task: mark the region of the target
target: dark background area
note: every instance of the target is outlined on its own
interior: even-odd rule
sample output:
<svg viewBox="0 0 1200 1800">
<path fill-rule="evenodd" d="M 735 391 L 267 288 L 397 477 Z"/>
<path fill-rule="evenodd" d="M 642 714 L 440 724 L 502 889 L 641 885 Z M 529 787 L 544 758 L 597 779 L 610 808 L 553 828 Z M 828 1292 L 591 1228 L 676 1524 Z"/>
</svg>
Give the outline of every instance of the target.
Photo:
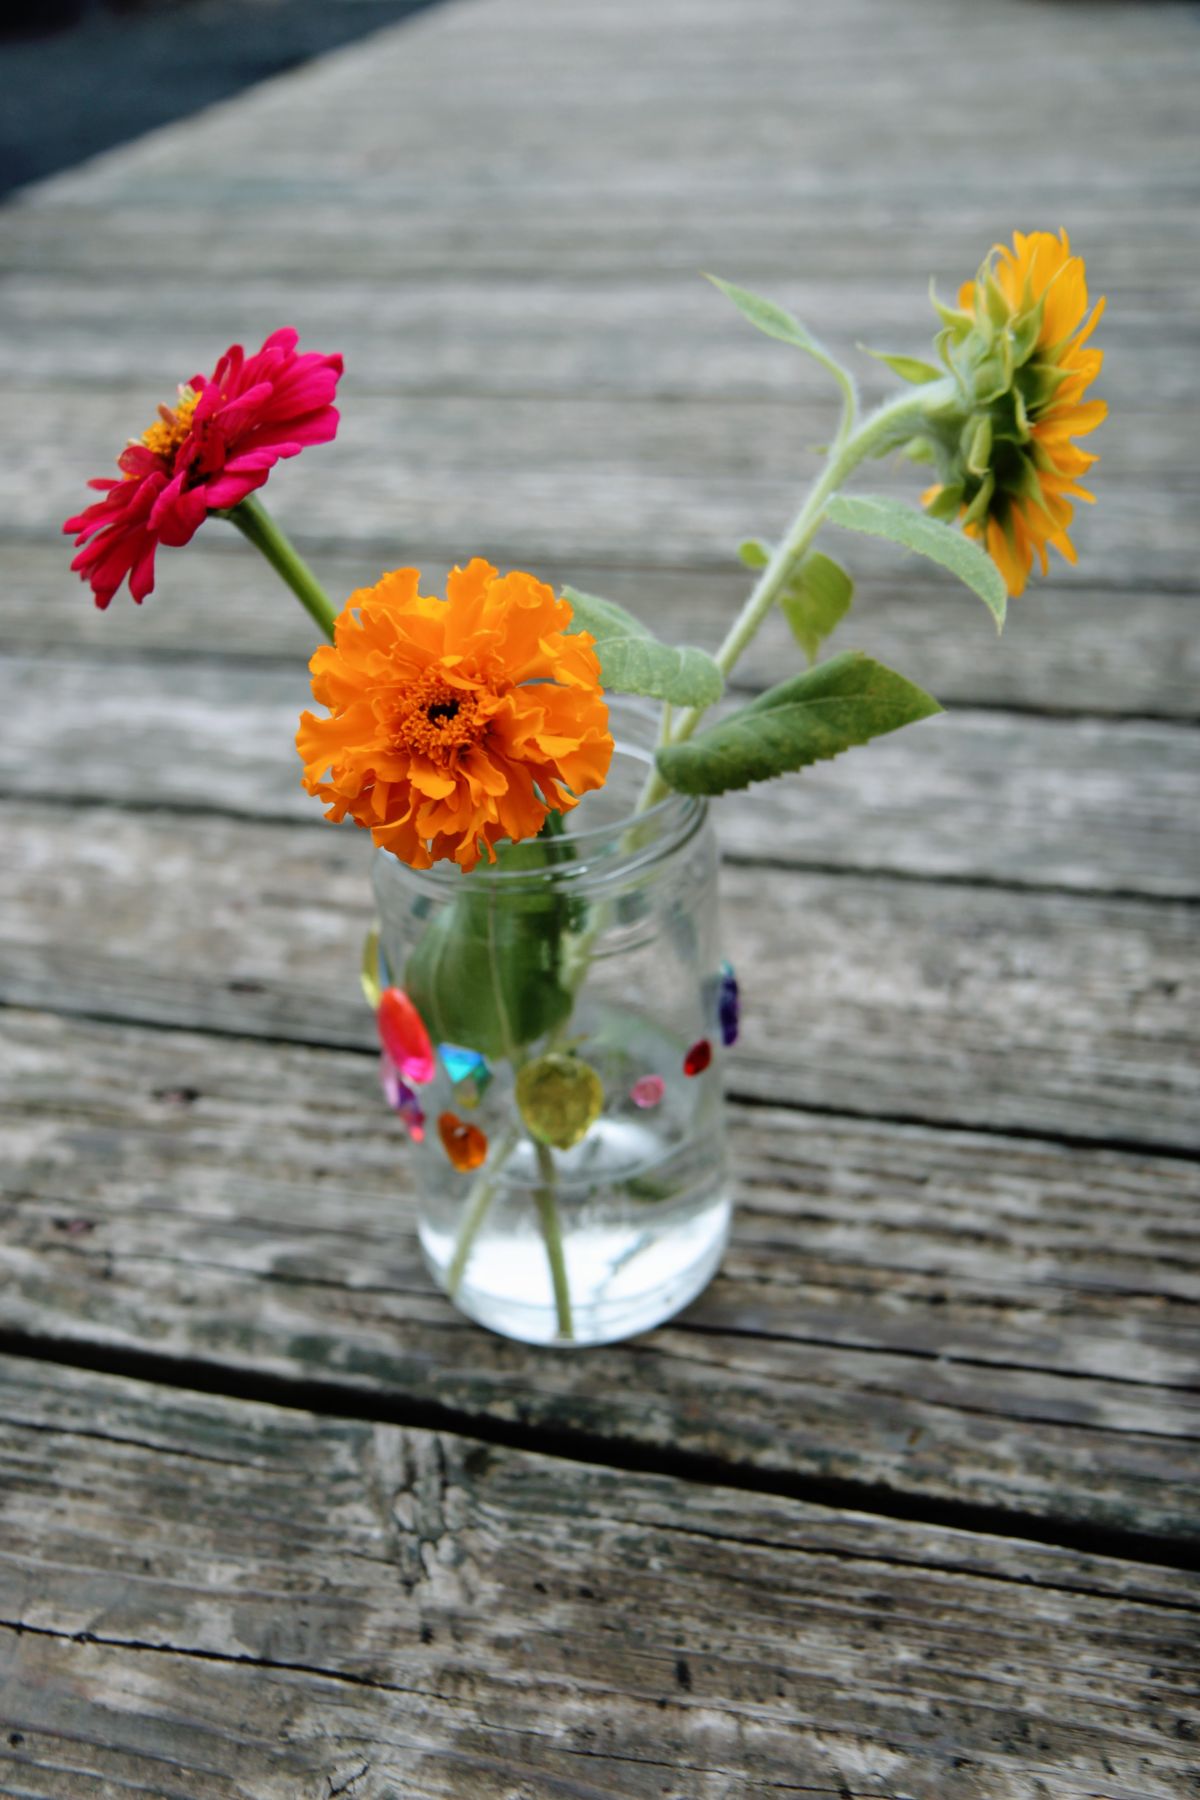
<svg viewBox="0 0 1200 1800">
<path fill-rule="evenodd" d="M 236 93 L 242 89 L 424 8 L 434 0 L 10 0 L 0 31 L 0 195 Z"/>
</svg>

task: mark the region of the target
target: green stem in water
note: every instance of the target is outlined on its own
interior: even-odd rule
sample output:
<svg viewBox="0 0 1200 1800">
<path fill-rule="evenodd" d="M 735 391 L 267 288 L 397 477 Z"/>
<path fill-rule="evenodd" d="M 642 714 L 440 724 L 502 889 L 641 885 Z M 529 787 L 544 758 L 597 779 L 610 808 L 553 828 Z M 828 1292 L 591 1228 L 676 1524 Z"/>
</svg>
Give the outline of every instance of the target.
<svg viewBox="0 0 1200 1800">
<path fill-rule="evenodd" d="M 556 1195 L 556 1172 L 552 1153 L 547 1146 L 539 1142 L 536 1146 L 538 1162 L 543 1181 L 536 1194 L 539 1222 L 545 1245 L 554 1293 L 558 1335 L 563 1341 L 571 1341 L 574 1336 L 571 1302 Z"/>
<path fill-rule="evenodd" d="M 257 499 L 252 494 L 224 514 L 263 555 L 304 606 L 326 637 L 332 642 L 334 638 L 335 613 L 331 603 L 316 577 Z"/>
<path fill-rule="evenodd" d="M 558 1337 L 569 1342 L 574 1336 L 570 1295 L 556 1195 L 557 1177 L 553 1157 L 548 1147 L 538 1141 L 536 1151 L 541 1180 L 535 1196 L 540 1228 L 546 1249 L 554 1292 Z M 504 1003 L 495 935 L 496 892 L 494 886 L 489 894 L 488 919 L 489 966 L 492 974 L 505 1054 L 515 1075 L 525 1060 L 525 1052 L 515 1041 Z M 482 1193 L 475 1192 L 469 1203 L 451 1268 L 452 1276 L 462 1254 L 462 1268 L 458 1268 L 457 1279 L 461 1279 L 472 1240 L 481 1225 L 491 1198 L 491 1182 Z M 507 1139 L 494 1155 L 493 1170 L 497 1176 L 517 1140 L 515 1135 L 510 1144 Z M 544 827 L 550 837 L 562 832 L 561 815 L 550 813 Z M 557 830 L 551 819 L 557 820 Z"/>
<path fill-rule="evenodd" d="M 859 464 L 894 438 L 903 442 L 903 428 L 910 420 L 915 428 L 921 417 L 946 399 L 954 384 L 950 377 L 912 392 L 904 392 L 877 410 L 855 431 L 840 433 L 822 471 L 758 579 L 713 660 L 727 676 L 752 641 L 823 522 L 825 506 Z M 705 709 L 690 708 L 681 714 L 669 738 L 672 743 L 684 742 L 694 733 Z M 648 780 L 636 810 L 641 813 L 669 792 L 668 785 L 656 771 Z"/>
<path fill-rule="evenodd" d="M 475 1239 L 484 1222 L 493 1198 L 499 1175 L 520 1139 L 520 1129 L 513 1123 L 495 1149 L 491 1166 L 482 1171 L 469 1194 L 453 1255 L 445 1279 L 446 1291 L 451 1298 L 455 1297 L 463 1279 Z"/>
</svg>

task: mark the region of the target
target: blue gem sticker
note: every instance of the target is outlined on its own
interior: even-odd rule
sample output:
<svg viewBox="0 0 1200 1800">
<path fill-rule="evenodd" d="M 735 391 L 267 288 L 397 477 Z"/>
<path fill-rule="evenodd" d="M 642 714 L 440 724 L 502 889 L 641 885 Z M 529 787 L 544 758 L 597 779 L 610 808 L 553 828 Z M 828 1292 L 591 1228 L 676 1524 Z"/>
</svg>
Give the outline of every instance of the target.
<svg viewBox="0 0 1200 1800">
<path fill-rule="evenodd" d="M 481 1054 L 470 1049 L 448 1043 L 441 1043 L 437 1050 L 450 1082 L 455 1085 L 471 1077 L 479 1080 L 485 1069 L 485 1059 Z"/>
</svg>

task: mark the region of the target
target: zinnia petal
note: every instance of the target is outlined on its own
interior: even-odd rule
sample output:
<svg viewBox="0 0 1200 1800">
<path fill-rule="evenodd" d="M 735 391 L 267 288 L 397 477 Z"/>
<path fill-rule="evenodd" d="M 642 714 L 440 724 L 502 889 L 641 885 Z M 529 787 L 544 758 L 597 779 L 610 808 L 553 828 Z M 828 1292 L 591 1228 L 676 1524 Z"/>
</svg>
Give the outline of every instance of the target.
<svg viewBox="0 0 1200 1800">
<path fill-rule="evenodd" d="M 335 437 L 339 416 L 332 402 L 343 367 L 340 355 L 298 354 L 296 330 L 286 326 L 268 336 L 260 351 L 248 357 L 240 345 L 229 346 L 210 376 L 196 375 L 181 388 L 174 407 L 161 407 L 159 418 L 117 457 L 123 479 L 92 481 L 107 497 L 65 522 L 64 531 L 98 539 L 90 552 L 76 557 L 71 565 L 92 585 L 97 604 L 105 607 L 127 576 L 133 597 L 140 601 L 153 587 L 154 551 L 159 544 L 176 547 L 186 544 L 210 513 L 229 510 L 262 486 L 275 463 Z"/>
</svg>

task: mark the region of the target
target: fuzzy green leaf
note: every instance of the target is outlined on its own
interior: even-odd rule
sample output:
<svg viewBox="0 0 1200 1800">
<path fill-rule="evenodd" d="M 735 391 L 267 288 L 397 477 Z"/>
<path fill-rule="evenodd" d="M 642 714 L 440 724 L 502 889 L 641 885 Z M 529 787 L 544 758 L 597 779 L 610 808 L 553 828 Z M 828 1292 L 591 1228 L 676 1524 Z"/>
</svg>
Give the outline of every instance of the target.
<svg viewBox="0 0 1200 1800">
<path fill-rule="evenodd" d="M 904 380 L 915 385 L 922 385 L 940 379 L 945 371 L 937 366 L 918 358 L 901 354 L 893 354 L 875 350 L 865 345 L 859 345 L 860 349 L 873 358 L 883 363 Z"/>
<path fill-rule="evenodd" d="M 795 770 L 942 711 L 935 699 L 903 677 L 858 651 L 834 658 L 770 690 L 689 741 L 658 750 L 657 765 L 666 782 L 681 792 L 716 795 Z"/>
<path fill-rule="evenodd" d="M 593 635 L 601 667 L 601 678 L 604 688 L 663 700 L 673 705 L 705 708 L 720 697 L 724 684 L 720 669 L 705 651 L 689 646 L 678 647 L 662 644 L 636 617 L 612 601 L 579 592 L 568 586 L 561 591 L 574 610 L 573 630 L 586 630 Z"/>
<path fill-rule="evenodd" d="M 759 539 L 747 538 L 739 544 L 737 552 L 739 558 L 746 567 L 757 570 L 766 567 L 770 560 L 771 552 L 770 547 Z"/>
<path fill-rule="evenodd" d="M 803 561 L 780 596 L 780 608 L 810 664 L 815 662 L 821 644 L 834 630 L 850 609 L 855 585 L 848 573 L 833 559 L 819 552 L 812 552 Z"/>
<path fill-rule="evenodd" d="M 849 401 L 854 393 L 853 378 L 820 342 L 789 312 L 775 303 L 709 273 L 707 279 L 731 300 L 745 318 L 764 334 L 803 350 L 834 376 Z"/>
<path fill-rule="evenodd" d="M 1006 614 L 1007 592 L 1004 580 L 996 564 L 979 545 L 948 525 L 889 498 L 837 495 L 826 504 L 825 513 L 830 522 L 843 528 L 888 539 L 929 558 L 952 572 L 981 598 L 995 617 L 998 632 L 1002 629 Z"/>
</svg>

